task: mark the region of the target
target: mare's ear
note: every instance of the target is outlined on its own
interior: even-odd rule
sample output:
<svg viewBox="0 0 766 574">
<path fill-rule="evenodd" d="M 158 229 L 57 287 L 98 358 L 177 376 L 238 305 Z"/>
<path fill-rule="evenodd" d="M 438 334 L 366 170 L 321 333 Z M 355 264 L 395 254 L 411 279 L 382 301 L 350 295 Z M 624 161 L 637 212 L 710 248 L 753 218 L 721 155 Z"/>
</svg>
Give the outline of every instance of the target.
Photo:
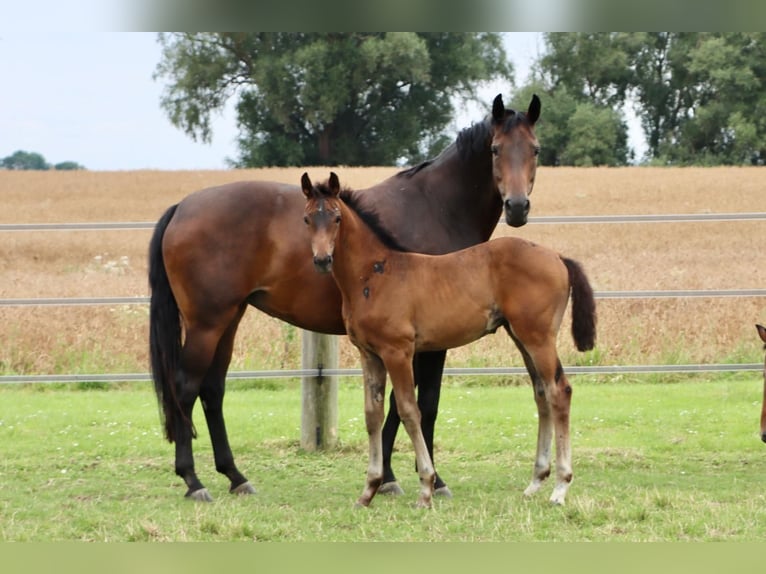
<svg viewBox="0 0 766 574">
<path fill-rule="evenodd" d="M 756 323 L 756 328 L 761 339 L 763 341 L 766 343 L 766 329 L 763 325 L 757 324 Z"/>
<path fill-rule="evenodd" d="M 340 191 L 340 185 L 338 176 L 333 172 L 331 172 L 328 182 L 329 189 L 332 197 L 337 197 Z"/>
<path fill-rule="evenodd" d="M 539 98 L 536 94 L 533 94 L 532 99 L 528 108 L 526 115 L 528 120 L 531 125 L 535 124 L 539 118 L 541 109 L 541 102 Z"/>
<path fill-rule="evenodd" d="M 302 190 L 307 199 L 311 199 L 312 195 L 313 186 L 307 172 L 304 172 L 301 178 L 301 184 Z"/>
<path fill-rule="evenodd" d="M 494 123 L 498 124 L 503 122 L 505 118 L 505 109 L 502 98 L 501 94 L 498 94 L 493 101 L 492 114 L 493 119 Z"/>
</svg>

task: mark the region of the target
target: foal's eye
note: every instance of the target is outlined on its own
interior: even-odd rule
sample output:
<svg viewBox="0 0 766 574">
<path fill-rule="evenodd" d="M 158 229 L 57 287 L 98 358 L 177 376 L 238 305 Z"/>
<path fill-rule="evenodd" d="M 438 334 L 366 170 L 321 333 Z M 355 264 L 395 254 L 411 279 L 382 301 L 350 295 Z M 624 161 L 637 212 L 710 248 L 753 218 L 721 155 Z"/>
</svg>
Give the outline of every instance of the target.
<svg viewBox="0 0 766 574">
<path fill-rule="evenodd" d="M 309 225 L 309 218 L 306 214 L 303 219 L 305 224 Z"/>
<path fill-rule="evenodd" d="M 499 146 L 495 144 L 494 143 L 491 147 L 491 153 L 496 156 L 499 154 Z"/>
<path fill-rule="evenodd" d="M 537 156 L 538 156 L 540 152 L 540 148 L 539 146 L 535 146 L 534 151 L 534 155 Z"/>
<path fill-rule="evenodd" d="M 335 223 L 338 224 L 340 224 L 341 220 L 341 216 L 339 215 L 337 215 L 335 219 Z"/>
</svg>

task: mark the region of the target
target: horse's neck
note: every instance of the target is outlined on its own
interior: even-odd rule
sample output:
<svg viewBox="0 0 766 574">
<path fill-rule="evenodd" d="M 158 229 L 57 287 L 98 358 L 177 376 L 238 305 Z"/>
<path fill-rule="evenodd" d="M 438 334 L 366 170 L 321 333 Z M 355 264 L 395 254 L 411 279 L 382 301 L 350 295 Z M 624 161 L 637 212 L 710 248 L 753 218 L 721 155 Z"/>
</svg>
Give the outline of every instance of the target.
<svg viewBox="0 0 766 574">
<path fill-rule="evenodd" d="M 361 204 L 366 207 L 372 206 L 380 214 L 383 225 L 390 230 L 403 245 L 415 251 L 431 253 L 441 253 L 458 249 L 489 239 L 502 213 L 502 202 L 493 181 L 491 160 L 475 150 L 466 151 L 462 156 L 454 142 L 428 165 L 410 174 L 396 175 L 377 186 L 361 192 Z M 413 214 L 416 218 L 423 214 L 429 215 L 427 221 L 412 222 Z"/>
<path fill-rule="evenodd" d="M 344 293 L 345 286 L 349 285 L 349 281 L 354 281 L 368 272 L 373 261 L 387 259 L 390 251 L 360 217 L 348 206 L 341 201 L 341 223 L 335 245 L 333 261 L 333 274 L 340 289 Z"/>
</svg>

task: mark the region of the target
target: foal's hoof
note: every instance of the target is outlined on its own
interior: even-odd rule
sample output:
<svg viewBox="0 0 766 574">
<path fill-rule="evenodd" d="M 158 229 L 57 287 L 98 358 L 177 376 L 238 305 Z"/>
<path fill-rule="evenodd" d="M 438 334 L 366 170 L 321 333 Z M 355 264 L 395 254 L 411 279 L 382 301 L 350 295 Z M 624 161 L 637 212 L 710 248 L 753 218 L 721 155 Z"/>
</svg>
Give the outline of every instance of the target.
<svg viewBox="0 0 766 574">
<path fill-rule="evenodd" d="M 214 501 L 207 489 L 204 487 L 195 491 L 190 491 L 186 493 L 185 497 L 195 501 L 204 502 L 210 502 Z"/>
<path fill-rule="evenodd" d="M 403 495 L 404 491 L 396 481 L 392 481 L 381 484 L 377 491 L 377 494 L 389 495 L 396 496 Z"/>
<path fill-rule="evenodd" d="M 434 496 L 438 497 L 442 497 L 446 499 L 450 499 L 454 496 L 451 491 L 447 485 L 441 487 L 434 490 Z"/>
<path fill-rule="evenodd" d="M 241 495 L 245 495 L 256 494 L 256 490 L 249 481 L 247 481 L 234 488 L 230 489 L 230 494 Z"/>
</svg>

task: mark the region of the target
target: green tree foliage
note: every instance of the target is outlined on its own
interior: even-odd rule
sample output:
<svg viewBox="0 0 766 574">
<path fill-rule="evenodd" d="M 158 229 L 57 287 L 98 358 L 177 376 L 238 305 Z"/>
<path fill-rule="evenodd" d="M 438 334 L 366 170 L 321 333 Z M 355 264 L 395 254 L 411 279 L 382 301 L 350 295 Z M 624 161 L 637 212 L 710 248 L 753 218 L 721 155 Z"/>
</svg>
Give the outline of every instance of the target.
<svg viewBox="0 0 766 574">
<path fill-rule="evenodd" d="M 235 98 L 240 133 L 238 166 L 291 165 L 382 165 L 394 163 L 399 157 L 417 158 L 441 142 L 442 132 L 452 116 L 455 98 L 474 98 L 479 83 L 496 77 L 511 78 L 512 69 L 496 33 L 200 33 L 159 35 L 163 56 L 155 72 L 155 78 L 168 80 L 160 103 L 173 124 L 193 138 L 208 142 L 211 137 L 210 115 L 220 110 L 230 98 Z"/>
<path fill-rule="evenodd" d="M 544 121 L 556 126 L 540 126 L 539 131 L 544 148 L 554 147 L 541 155 L 542 163 L 578 165 L 620 165 L 630 159 L 623 111 L 628 104 L 636 109 L 648 145 L 647 158 L 652 163 L 682 165 L 743 164 L 764 165 L 766 159 L 766 33 L 710 33 L 652 32 L 648 33 L 549 33 L 545 35 L 546 50 L 539 62 L 539 71 L 534 79 L 538 93 L 545 94 Z M 552 135 L 550 139 L 541 137 L 544 130 Z"/>
<path fill-rule="evenodd" d="M 46 161 L 44 157 L 38 153 L 19 150 L 0 160 L 0 168 L 12 170 L 46 170 L 50 169 L 50 165 Z"/>
<path fill-rule="evenodd" d="M 82 165 L 73 161 L 69 161 L 61 162 L 51 166 L 40 153 L 18 150 L 5 158 L 0 159 L 0 169 L 19 170 L 81 170 L 86 168 Z"/>
<path fill-rule="evenodd" d="M 72 161 L 63 161 L 65 162 L 60 162 L 54 165 L 52 169 L 64 171 L 77 170 L 81 170 L 86 169 L 82 165 L 76 162 Z"/>
</svg>

